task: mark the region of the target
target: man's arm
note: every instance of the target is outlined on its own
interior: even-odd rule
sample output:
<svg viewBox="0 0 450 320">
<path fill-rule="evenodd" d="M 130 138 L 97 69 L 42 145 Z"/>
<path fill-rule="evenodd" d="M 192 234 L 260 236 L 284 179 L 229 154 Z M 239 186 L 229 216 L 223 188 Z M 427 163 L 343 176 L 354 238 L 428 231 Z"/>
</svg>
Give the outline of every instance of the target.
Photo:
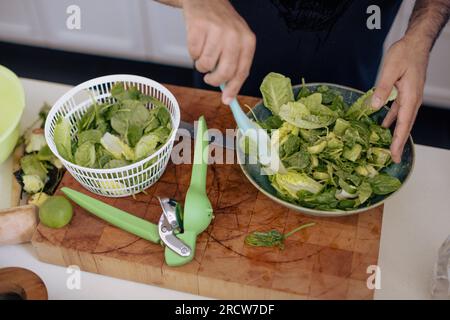
<svg viewBox="0 0 450 320">
<path fill-rule="evenodd" d="M 154 0 L 157 2 L 174 7 L 181 8 L 182 6 L 182 0 Z"/>
<path fill-rule="evenodd" d="M 417 0 L 410 18 L 408 28 L 405 34 L 406 37 L 416 37 L 423 41 L 424 48 L 431 50 L 440 33 L 448 21 L 450 16 L 450 0 Z"/>
<path fill-rule="evenodd" d="M 186 24 L 188 49 L 198 71 L 206 74 L 203 81 L 212 86 L 218 86 L 223 83 L 228 83 L 222 95 L 222 102 L 227 105 L 238 93 L 241 87 L 248 76 L 251 66 L 256 46 L 256 37 L 245 21 L 235 10 L 228 0 L 155 0 L 165 4 L 177 7 L 182 7 Z"/>
<path fill-rule="evenodd" d="M 391 149 L 392 157 L 395 162 L 400 162 L 403 149 L 413 125 L 419 108 L 422 102 L 424 87 L 430 52 L 435 41 L 450 17 L 450 0 L 417 0 L 410 19 L 408 28 L 403 38 L 391 46 L 385 57 L 380 76 L 372 102 L 373 107 L 380 108 L 386 100 L 394 85 L 398 88 L 399 92 L 398 98 L 393 103 L 391 109 L 384 120 L 383 126 L 388 127 L 396 120 L 396 125 Z"/>
</svg>

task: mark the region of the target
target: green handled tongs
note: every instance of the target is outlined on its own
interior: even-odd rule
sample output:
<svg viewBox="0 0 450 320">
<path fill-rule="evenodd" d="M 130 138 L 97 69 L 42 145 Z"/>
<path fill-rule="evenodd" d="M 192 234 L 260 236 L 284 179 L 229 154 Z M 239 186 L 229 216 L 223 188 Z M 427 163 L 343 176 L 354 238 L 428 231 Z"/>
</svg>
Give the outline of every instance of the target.
<svg viewBox="0 0 450 320">
<path fill-rule="evenodd" d="M 60 189 L 66 196 L 86 210 L 115 226 L 154 243 L 162 242 L 166 245 L 165 254 L 166 263 L 170 266 L 179 266 L 191 261 L 195 255 L 196 237 L 207 228 L 212 218 L 212 208 L 206 193 L 206 180 L 208 153 L 208 138 L 206 134 L 207 129 L 205 119 L 201 116 L 198 122 L 195 146 L 194 159 L 190 186 L 186 195 L 184 210 L 184 217 L 182 223 L 176 211 L 176 204 L 174 200 L 165 198 L 159 199 L 163 210 L 160 220 L 157 225 L 114 207 L 80 192 L 64 187 Z M 176 231 L 182 231 L 176 235 Z"/>
<path fill-rule="evenodd" d="M 158 243 L 160 242 L 160 238 L 157 225 L 148 221 L 133 215 L 129 213 L 109 205 L 99 200 L 93 198 L 85 194 L 66 187 L 61 188 L 61 190 L 66 196 L 81 207 L 100 218 L 119 228 L 136 235 L 151 242 Z"/>
<path fill-rule="evenodd" d="M 208 227 L 213 217 L 213 212 L 212 207 L 206 192 L 206 184 L 207 172 L 209 139 L 207 133 L 207 128 L 205 120 L 202 115 L 198 121 L 195 141 L 194 158 L 190 184 L 185 198 L 184 207 L 183 232 L 176 235 L 182 242 L 189 246 L 191 250 L 189 255 L 185 256 L 178 254 L 166 246 L 165 253 L 165 261 L 170 266 L 180 266 L 185 264 L 193 259 L 195 255 L 196 241 L 198 235 Z"/>
</svg>

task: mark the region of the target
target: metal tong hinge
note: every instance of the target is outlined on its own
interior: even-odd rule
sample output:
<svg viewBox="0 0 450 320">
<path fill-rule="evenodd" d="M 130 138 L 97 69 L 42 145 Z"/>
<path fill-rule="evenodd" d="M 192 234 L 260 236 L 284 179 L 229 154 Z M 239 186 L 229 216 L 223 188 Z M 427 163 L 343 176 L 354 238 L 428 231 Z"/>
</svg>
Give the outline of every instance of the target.
<svg viewBox="0 0 450 320">
<path fill-rule="evenodd" d="M 163 243 L 172 250 L 181 256 L 188 257 L 192 252 L 191 248 L 176 236 L 175 232 L 181 230 L 180 224 L 177 219 L 176 210 L 177 203 L 175 200 L 168 198 L 158 198 L 163 211 L 158 224 L 158 229 L 160 237 Z"/>
</svg>

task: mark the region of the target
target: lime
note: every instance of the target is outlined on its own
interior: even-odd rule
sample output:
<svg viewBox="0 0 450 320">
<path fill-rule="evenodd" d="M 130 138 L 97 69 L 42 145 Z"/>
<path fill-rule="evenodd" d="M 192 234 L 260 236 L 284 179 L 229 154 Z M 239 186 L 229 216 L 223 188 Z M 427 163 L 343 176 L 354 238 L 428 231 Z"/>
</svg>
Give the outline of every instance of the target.
<svg viewBox="0 0 450 320">
<path fill-rule="evenodd" d="M 47 199 L 41 206 L 39 209 L 39 217 L 41 222 L 45 225 L 51 228 L 60 228 L 68 224 L 72 218 L 73 214 L 72 206 L 68 200 L 62 196 L 52 196 Z"/>
</svg>

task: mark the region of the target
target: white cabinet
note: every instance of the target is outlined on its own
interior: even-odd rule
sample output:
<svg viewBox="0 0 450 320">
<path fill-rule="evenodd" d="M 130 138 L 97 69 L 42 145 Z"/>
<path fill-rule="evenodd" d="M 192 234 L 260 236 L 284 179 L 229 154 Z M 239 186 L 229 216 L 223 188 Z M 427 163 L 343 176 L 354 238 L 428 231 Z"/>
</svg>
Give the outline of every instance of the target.
<svg viewBox="0 0 450 320">
<path fill-rule="evenodd" d="M 141 4 L 141 0 L 67 0 L 34 0 L 38 15 L 48 46 L 54 48 L 113 56 L 140 59 L 144 59 L 146 54 L 143 31 Z M 71 4 L 80 7 L 80 29 L 69 29 L 65 23 L 70 16 L 66 11 Z"/>
<path fill-rule="evenodd" d="M 17 1 L 5 0 L 0 0 L 0 39 L 4 41 L 35 44 L 41 44 L 44 42 L 44 38 L 40 28 L 34 5 L 34 0 L 21 0 Z"/>
<path fill-rule="evenodd" d="M 172 8 L 153 1 L 145 1 L 145 16 L 144 23 L 148 39 L 147 56 L 149 60 L 165 64 L 192 67 L 192 61 L 187 50 L 185 24 L 183 15 L 181 9 Z"/>
<path fill-rule="evenodd" d="M 424 103 L 426 104 L 448 108 L 450 109 L 450 25 L 448 23 L 437 40 L 431 53 L 424 93 Z M 402 5 L 391 30 L 385 43 L 385 51 L 389 48 L 390 45 L 402 37 L 406 31 L 410 15 L 413 9 L 414 1 L 403 1 Z"/>
<path fill-rule="evenodd" d="M 192 63 L 187 50 L 184 20 L 181 10 L 163 5 L 151 0 L 19 0 L 0 0 L 0 41 L 8 41 L 41 46 L 72 51 L 148 61 L 166 64 L 191 67 Z M 80 29 L 69 29 L 65 23 L 71 15 L 67 12 L 67 8 L 74 5 L 80 8 Z"/>
</svg>

